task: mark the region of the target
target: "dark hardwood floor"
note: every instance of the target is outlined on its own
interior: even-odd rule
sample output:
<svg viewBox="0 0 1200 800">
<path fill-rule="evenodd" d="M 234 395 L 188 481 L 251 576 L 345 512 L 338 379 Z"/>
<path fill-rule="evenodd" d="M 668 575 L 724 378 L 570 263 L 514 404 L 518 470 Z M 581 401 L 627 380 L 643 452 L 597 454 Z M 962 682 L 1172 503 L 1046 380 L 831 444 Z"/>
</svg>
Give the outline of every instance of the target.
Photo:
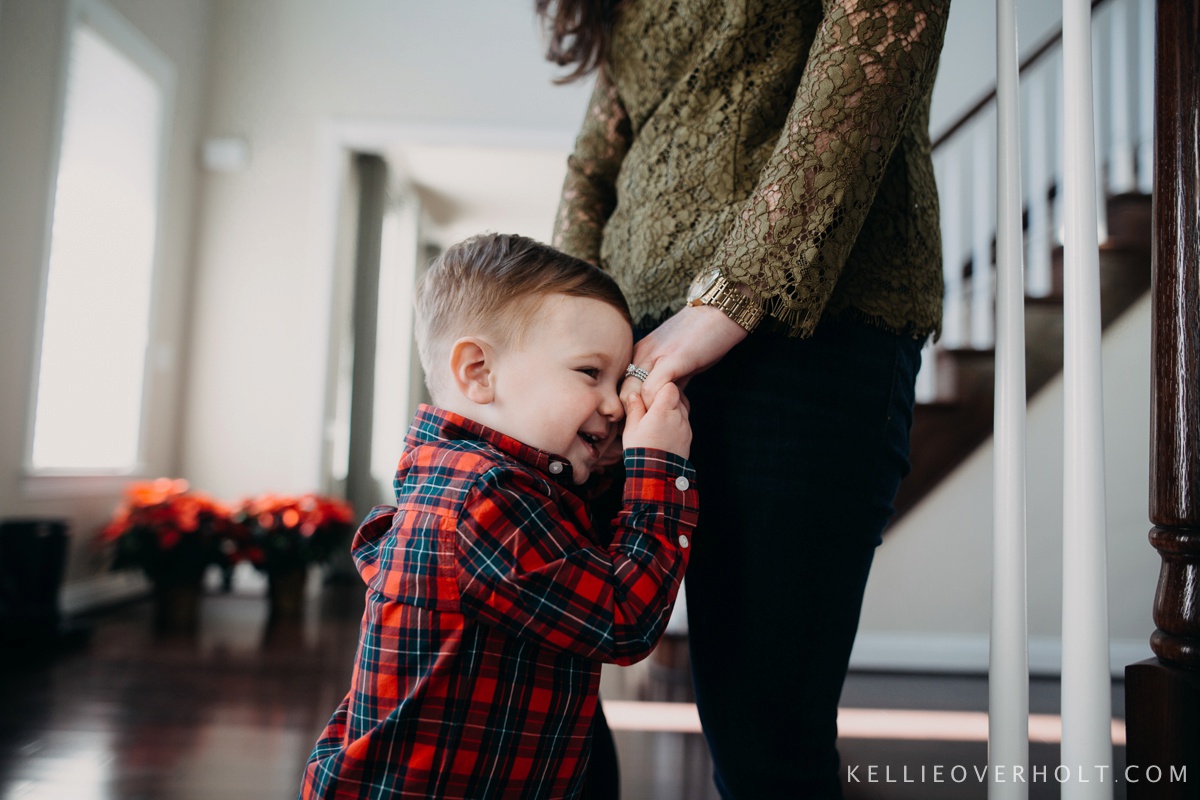
<svg viewBox="0 0 1200 800">
<path fill-rule="evenodd" d="M 347 688 L 362 605 L 362 588 L 352 585 L 320 586 L 314 575 L 302 621 L 270 625 L 261 586 L 239 584 L 229 595 L 213 591 L 204 598 L 198 632 L 187 637 L 154 634 L 149 601 L 132 602 L 80 621 L 88 630 L 87 640 L 54 651 L 4 652 L 0 672 L 0 800 L 102 800 L 295 797 L 302 766 L 316 737 Z M 986 798 L 987 788 L 972 772 L 986 764 L 986 743 L 970 730 L 987 706 L 985 677 L 871 674 L 851 674 L 845 690 L 842 750 L 848 800 Z M 626 705 L 638 714 L 615 732 L 622 768 L 622 800 L 706 800 L 718 797 L 710 781 L 711 764 L 702 738 L 690 721 L 685 641 L 668 638 L 651 659 L 627 669 L 606 668 L 602 691 L 605 701 L 668 701 L 679 714 L 656 715 L 655 706 Z M 1033 744 L 1032 765 L 1044 765 L 1052 777 L 1029 786 L 1032 800 L 1060 796 L 1052 775 L 1059 758 L 1056 742 Z M 934 724 L 931 734 L 896 739 L 873 725 L 913 711 L 938 713 L 911 719 L 911 726 Z M 1031 686 L 1031 712 L 1057 714 L 1058 682 L 1036 679 Z M 1122 686 L 1114 686 L 1114 713 L 1123 714 Z M 1124 747 L 1116 748 L 1117 767 L 1123 765 Z M 941 783 L 933 779 L 937 765 L 942 766 Z M 1113 796 L 1125 797 L 1119 783 Z"/>
</svg>

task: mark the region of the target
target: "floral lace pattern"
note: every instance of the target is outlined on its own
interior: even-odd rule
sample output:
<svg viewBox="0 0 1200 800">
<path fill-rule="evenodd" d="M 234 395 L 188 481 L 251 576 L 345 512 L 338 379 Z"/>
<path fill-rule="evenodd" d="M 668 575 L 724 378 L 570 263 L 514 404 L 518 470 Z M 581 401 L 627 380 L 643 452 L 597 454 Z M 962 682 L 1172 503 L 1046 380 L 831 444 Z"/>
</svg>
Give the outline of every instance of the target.
<svg viewBox="0 0 1200 800">
<path fill-rule="evenodd" d="M 928 138 L 929 101 L 947 19 L 949 0 L 632 0 L 624 4 L 613 33 L 610 66 L 600 72 L 569 168 L 555 229 L 555 245 L 609 269 L 620 282 L 638 322 L 656 322 L 681 307 L 690 278 L 706 267 L 719 266 L 727 277 L 754 289 L 769 317 L 793 335 L 809 335 L 823 316 L 857 315 L 889 329 L 922 335 L 939 329 L 942 295 L 937 197 Z"/>
</svg>

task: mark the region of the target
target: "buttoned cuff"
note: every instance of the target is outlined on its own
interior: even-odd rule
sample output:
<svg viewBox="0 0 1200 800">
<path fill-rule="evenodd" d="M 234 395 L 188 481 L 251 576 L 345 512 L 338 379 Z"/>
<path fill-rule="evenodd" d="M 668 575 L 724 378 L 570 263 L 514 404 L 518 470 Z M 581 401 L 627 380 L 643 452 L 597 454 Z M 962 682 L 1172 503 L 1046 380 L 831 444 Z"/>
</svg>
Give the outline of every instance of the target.
<svg viewBox="0 0 1200 800">
<path fill-rule="evenodd" d="M 626 506 L 632 508 L 649 505 L 659 506 L 662 512 L 677 521 L 682 547 L 696 524 L 698 513 L 698 499 L 696 473 L 690 461 L 670 452 L 647 448 L 629 448 L 624 451 L 625 481 L 624 499 Z"/>
</svg>

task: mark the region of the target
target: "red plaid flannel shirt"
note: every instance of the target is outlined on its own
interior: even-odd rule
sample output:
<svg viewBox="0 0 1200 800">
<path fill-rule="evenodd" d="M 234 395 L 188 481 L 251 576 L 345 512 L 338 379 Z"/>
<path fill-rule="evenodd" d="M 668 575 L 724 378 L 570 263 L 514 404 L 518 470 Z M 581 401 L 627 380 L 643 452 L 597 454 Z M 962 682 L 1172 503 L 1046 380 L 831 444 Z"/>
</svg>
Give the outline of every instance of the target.
<svg viewBox="0 0 1200 800">
<path fill-rule="evenodd" d="M 590 749 L 589 731 L 596 705 L 601 662 L 631 664 L 649 655 L 666 626 L 686 565 L 697 506 L 694 473 L 688 460 L 659 450 L 626 449 L 624 499 L 608 547 L 598 544 L 584 503 L 572 489 L 570 463 L 457 415 L 422 405 L 411 428 L 395 479 L 398 507 L 377 506 L 364 521 L 353 542 L 354 557 L 368 590 L 352 684 L 309 757 L 300 798 L 577 798 Z"/>
</svg>

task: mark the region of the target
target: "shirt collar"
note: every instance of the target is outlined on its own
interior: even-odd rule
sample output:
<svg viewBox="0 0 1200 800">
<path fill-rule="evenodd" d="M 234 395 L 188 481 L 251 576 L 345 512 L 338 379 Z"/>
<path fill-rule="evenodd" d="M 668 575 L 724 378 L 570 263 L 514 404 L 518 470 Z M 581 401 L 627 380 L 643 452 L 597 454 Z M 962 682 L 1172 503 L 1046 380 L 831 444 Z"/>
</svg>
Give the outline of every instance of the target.
<svg viewBox="0 0 1200 800">
<path fill-rule="evenodd" d="M 405 441 L 409 449 L 436 442 L 469 439 L 485 442 L 513 458 L 532 467 L 567 487 L 573 487 L 572 467 L 568 459 L 537 449 L 461 415 L 426 404 L 420 404 Z"/>
</svg>

